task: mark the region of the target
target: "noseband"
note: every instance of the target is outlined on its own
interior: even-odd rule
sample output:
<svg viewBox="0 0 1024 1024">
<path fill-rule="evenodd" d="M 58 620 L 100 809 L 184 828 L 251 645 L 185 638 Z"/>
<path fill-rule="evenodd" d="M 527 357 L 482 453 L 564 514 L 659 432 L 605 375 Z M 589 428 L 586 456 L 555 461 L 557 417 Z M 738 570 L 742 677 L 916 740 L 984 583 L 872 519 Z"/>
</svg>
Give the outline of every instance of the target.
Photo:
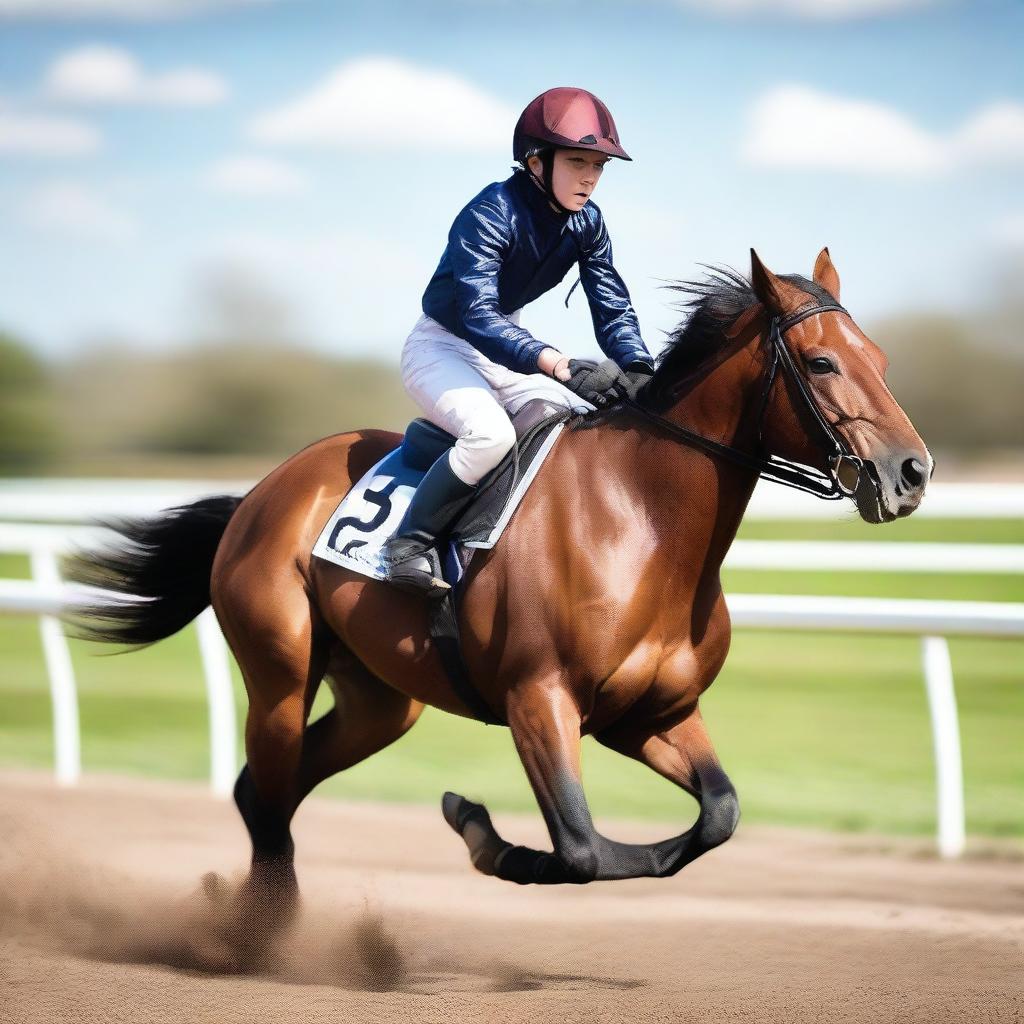
<svg viewBox="0 0 1024 1024">
<path fill-rule="evenodd" d="M 759 454 L 751 454 L 713 440 L 674 423 L 633 401 L 627 402 L 631 407 L 689 445 L 756 471 L 762 478 L 807 492 L 825 500 L 835 500 L 854 496 L 865 465 L 824 416 L 784 340 L 784 334 L 793 326 L 812 316 L 831 311 L 849 314 L 839 303 L 825 303 L 800 310 L 786 317 L 772 316 L 768 330 L 769 360 L 766 370 L 758 421 Z M 764 425 L 771 392 L 780 369 L 794 384 L 821 435 L 829 469 L 825 472 L 764 451 Z M 853 484 L 844 483 L 841 476 L 846 467 L 854 471 Z"/>
</svg>

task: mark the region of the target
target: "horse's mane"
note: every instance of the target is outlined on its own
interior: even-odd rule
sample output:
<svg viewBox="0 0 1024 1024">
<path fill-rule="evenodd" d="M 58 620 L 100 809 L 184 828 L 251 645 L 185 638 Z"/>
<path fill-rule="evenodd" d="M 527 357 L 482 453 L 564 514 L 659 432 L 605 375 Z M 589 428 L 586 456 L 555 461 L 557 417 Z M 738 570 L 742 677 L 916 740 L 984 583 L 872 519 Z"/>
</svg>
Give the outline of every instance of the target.
<svg viewBox="0 0 1024 1024">
<path fill-rule="evenodd" d="M 675 305 L 688 315 L 668 336 L 664 347 L 658 356 L 656 373 L 644 391 L 644 404 L 653 407 L 660 405 L 669 387 L 686 376 L 695 372 L 722 347 L 728 330 L 743 312 L 759 301 L 749 280 L 730 266 L 701 264 L 710 272 L 702 279 L 694 281 L 672 281 L 666 287 L 687 297 Z M 820 285 L 797 274 L 778 276 L 826 304 L 836 300 Z"/>
</svg>

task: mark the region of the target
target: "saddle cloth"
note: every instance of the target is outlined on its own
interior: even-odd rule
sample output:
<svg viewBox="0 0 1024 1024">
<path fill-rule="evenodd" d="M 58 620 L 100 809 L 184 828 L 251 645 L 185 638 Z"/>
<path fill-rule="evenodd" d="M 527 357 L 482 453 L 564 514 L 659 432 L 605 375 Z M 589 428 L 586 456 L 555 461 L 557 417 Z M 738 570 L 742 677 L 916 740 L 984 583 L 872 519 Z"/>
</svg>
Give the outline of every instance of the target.
<svg viewBox="0 0 1024 1024">
<path fill-rule="evenodd" d="M 397 530 L 418 484 L 435 460 L 457 442 L 455 437 L 427 420 L 420 418 L 411 421 L 401 445 L 374 464 L 348 493 L 322 529 L 311 554 L 376 580 L 386 580 L 387 573 L 380 549 Z M 475 550 L 494 547 L 572 413 L 538 399 L 525 405 L 513 419 L 518 442 L 497 467 L 482 480 L 476 498 L 455 522 L 442 555 L 445 579 L 454 586 L 462 577 Z"/>
</svg>

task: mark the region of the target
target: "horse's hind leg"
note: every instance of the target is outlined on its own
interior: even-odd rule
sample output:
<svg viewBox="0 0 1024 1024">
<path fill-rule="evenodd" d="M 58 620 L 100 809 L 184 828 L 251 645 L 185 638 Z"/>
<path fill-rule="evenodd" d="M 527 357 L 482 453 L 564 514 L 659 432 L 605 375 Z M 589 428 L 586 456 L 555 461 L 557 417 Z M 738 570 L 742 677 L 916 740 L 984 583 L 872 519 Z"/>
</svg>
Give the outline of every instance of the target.
<svg viewBox="0 0 1024 1024">
<path fill-rule="evenodd" d="M 326 677 L 334 696 L 335 706 L 306 729 L 299 771 L 297 794 L 299 802 L 322 781 L 358 763 L 392 743 L 406 733 L 418 719 L 423 709 L 423 704 L 390 687 L 375 676 L 339 643 L 334 650 Z"/>
<path fill-rule="evenodd" d="M 217 615 L 241 669 L 249 701 L 245 730 L 246 763 L 235 785 L 235 800 L 252 841 L 251 871 L 241 894 L 243 901 L 262 910 L 264 927 L 286 922 L 296 903 L 297 887 L 293 864 L 294 849 L 289 824 L 300 797 L 298 782 L 305 724 L 315 692 L 327 667 L 333 636 L 315 619 L 308 597 L 299 582 L 284 581 L 277 586 L 264 578 L 243 588 L 236 579 L 230 600 L 217 600 Z"/>
</svg>

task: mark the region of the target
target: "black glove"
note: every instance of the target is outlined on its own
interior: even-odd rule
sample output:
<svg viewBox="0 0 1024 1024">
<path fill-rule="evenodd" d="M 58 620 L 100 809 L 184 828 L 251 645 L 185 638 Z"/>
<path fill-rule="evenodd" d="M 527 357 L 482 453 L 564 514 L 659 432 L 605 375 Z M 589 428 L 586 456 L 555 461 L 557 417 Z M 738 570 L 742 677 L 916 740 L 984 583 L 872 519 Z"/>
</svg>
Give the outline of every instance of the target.
<svg viewBox="0 0 1024 1024">
<path fill-rule="evenodd" d="M 570 379 L 563 382 L 565 386 L 585 400 L 599 408 L 628 394 L 631 385 L 628 377 L 613 360 L 607 359 L 598 364 L 590 360 L 579 360 L 571 359 L 569 363 Z"/>
<path fill-rule="evenodd" d="M 629 389 L 626 396 L 631 400 L 635 401 L 638 395 L 654 375 L 654 368 L 647 363 L 633 362 L 625 370 L 625 376 L 629 382 Z"/>
</svg>

